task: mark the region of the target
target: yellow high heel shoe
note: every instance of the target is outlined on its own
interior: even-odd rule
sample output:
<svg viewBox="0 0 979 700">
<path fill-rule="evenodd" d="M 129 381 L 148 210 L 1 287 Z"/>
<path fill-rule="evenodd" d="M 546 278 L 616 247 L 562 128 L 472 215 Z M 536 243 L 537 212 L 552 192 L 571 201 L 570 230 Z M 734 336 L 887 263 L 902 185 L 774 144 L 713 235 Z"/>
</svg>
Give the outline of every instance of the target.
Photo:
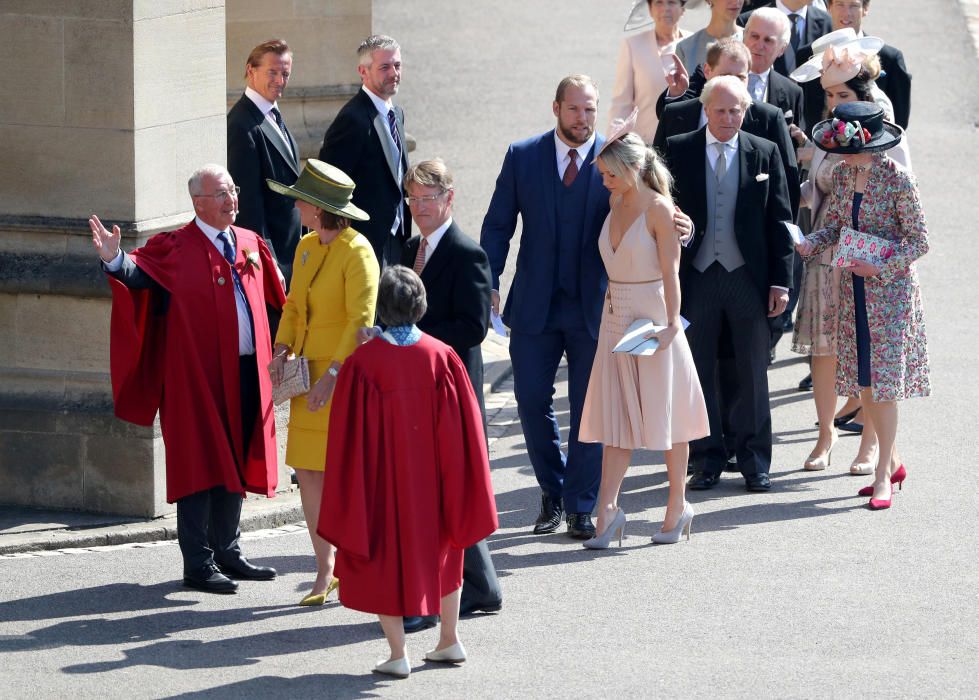
<svg viewBox="0 0 979 700">
<path fill-rule="evenodd" d="M 319 606 L 325 604 L 326 601 L 331 592 L 339 589 L 339 579 L 334 577 L 328 586 L 325 592 L 318 594 L 309 594 L 302 599 L 299 603 L 300 606 Z"/>
</svg>

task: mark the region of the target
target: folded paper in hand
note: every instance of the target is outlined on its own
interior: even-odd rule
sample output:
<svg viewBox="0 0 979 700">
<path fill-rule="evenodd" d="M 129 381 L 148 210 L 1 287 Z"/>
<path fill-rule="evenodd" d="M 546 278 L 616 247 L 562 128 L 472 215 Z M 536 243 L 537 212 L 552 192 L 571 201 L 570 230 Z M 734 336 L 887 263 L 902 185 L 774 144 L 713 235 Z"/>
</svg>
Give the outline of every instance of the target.
<svg viewBox="0 0 979 700">
<path fill-rule="evenodd" d="M 841 268 L 847 267 L 851 260 L 861 260 L 880 268 L 894 254 L 894 246 L 891 241 L 844 226 L 841 230 L 838 244 L 834 253 L 833 266 Z"/>
<path fill-rule="evenodd" d="M 647 334 L 658 333 L 667 327 L 655 324 L 651 319 L 637 319 L 628 327 L 619 343 L 613 348 L 613 352 L 630 354 L 638 356 L 649 356 L 655 353 L 659 346 L 659 341 L 655 338 L 645 338 Z M 681 317 L 681 323 L 684 330 L 688 328 L 690 324 L 685 318 Z"/>
<path fill-rule="evenodd" d="M 273 403 L 278 405 L 291 398 L 308 392 L 310 387 L 308 365 L 307 359 L 302 356 L 294 356 L 285 360 L 282 375 L 282 380 L 277 384 L 273 385 Z"/>
</svg>

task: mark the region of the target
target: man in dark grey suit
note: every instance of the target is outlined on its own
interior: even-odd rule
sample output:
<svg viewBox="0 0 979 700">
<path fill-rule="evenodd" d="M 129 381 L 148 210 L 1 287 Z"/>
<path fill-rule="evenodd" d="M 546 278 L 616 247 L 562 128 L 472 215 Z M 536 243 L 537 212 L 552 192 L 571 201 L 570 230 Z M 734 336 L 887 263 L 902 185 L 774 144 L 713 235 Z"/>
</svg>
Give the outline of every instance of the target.
<svg viewBox="0 0 979 700">
<path fill-rule="evenodd" d="M 318 158 L 342 170 L 357 184 L 352 202 L 370 215 L 370 220 L 356 227 L 370 242 L 381 266 L 400 263 L 403 246 L 411 231 L 410 213 L 404 201 L 403 178 L 408 166 L 404 127 L 404 112 L 391 101 L 400 87 L 402 63 L 399 44 L 392 38 L 384 35 L 374 35 L 363 41 L 358 49 L 359 62 L 358 70 L 363 86 L 343 107 L 326 132 Z"/>
<path fill-rule="evenodd" d="M 691 444 L 691 458 L 697 470 L 689 482 L 692 489 L 714 488 L 727 461 L 725 439 L 715 381 L 722 328 L 728 325 L 736 339 L 733 350 L 739 410 L 731 416 L 737 462 L 749 491 L 768 491 L 772 444 L 772 433 L 767 376 L 769 318 L 783 313 L 792 283 L 793 244 L 783 223 L 792 218 L 785 176 L 775 144 L 740 130 L 745 113 L 752 101 L 743 82 L 734 76 L 720 76 L 707 82 L 701 97 L 708 118 L 705 128 L 667 139 L 665 156 L 675 180 L 678 206 L 692 213 L 697 235 L 682 253 L 680 269 L 683 314 L 691 323 L 687 333 L 707 405 L 712 435 Z"/>
<path fill-rule="evenodd" d="M 426 290 L 427 310 L 418 324 L 419 329 L 451 346 L 463 362 L 478 401 L 485 428 L 486 422 L 483 394 L 483 364 L 481 346 L 488 329 L 492 285 L 490 268 L 486 253 L 457 226 L 451 217 L 454 195 L 452 175 L 440 159 L 419 162 L 408 170 L 405 180 L 412 217 L 421 234 L 408 240 L 400 263 L 411 268 L 420 276 Z M 502 604 L 502 594 L 487 544 L 485 540 L 465 549 L 460 614 L 498 611 Z M 434 624 L 434 619 L 405 618 L 406 632 Z"/>
<path fill-rule="evenodd" d="M 293 200 L 275 192 L 266 186 L 266 178 L 292 185 L 300 173 L 298 148 L 281 115 L 277 101 L 282 95 L 292 71 L 292 55 L 287 44 L 280 39 L 273 39 L 256 46 L 249 55 L 246 66 L 246 91 L 227 115 L 228 170 L 241 190 L 237 223 L 262 235 L 272 250 L 287 281 L 290 277 L 295 249 L 301 234 L 300 217 Z"/>
</svg>

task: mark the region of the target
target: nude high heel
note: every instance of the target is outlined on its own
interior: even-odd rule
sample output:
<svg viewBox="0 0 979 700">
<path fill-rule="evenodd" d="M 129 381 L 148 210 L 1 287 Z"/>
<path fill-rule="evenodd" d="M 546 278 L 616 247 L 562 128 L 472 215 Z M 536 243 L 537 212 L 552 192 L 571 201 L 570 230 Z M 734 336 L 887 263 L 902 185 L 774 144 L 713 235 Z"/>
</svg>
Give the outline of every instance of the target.
<svg viewBox="0 0 979 700">
<path fill-rule="evenodd" d="M 626 523 L 626 518 L 622 510 L 618 509 L 617 513 L 603 533 L 581 543 L 585 548 L 592 549 L 605 549 L 609 547 L 612 539 L 617 533 L 620 548 L 621 547 Z"/>
<path fill-rule="evenodd" d="M 695 514 L 693 508 L 688 502 L 684 502 L 684 510 L 675 527 L 669 531 L 665 531 L 661 530 L 652 536 L 652 542 L 656 544 L 673 544 L 678 542 L 684 530 L 686 531 L 686 537 L 689 542 L 692 521 Z"/>
<path fill-rule="evenodd" d="M 807 471 L 819 471 L 824 470 L 831 465 L 831 454 L 838 441 L 838 436 L 834 434 L 834 438 L 829 448 L 824 455 L 817 457 L 811 456 L 805 460 L 803 469 Z"/>
</svg>

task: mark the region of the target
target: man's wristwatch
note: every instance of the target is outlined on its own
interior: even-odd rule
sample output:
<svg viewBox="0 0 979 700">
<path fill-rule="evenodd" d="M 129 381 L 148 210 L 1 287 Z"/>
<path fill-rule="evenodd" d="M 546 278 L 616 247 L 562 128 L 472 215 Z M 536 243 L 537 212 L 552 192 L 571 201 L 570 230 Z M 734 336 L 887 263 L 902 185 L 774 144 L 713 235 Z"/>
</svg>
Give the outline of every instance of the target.
<svg viewBox="0 0 979 700">
<path fill-rule="evenodd" d="M 330 375 L 334 378 L 338 377 L 339 372 L 338 368 L 332 366 L 327 369 L 327 373 Z"/>
</svg>

